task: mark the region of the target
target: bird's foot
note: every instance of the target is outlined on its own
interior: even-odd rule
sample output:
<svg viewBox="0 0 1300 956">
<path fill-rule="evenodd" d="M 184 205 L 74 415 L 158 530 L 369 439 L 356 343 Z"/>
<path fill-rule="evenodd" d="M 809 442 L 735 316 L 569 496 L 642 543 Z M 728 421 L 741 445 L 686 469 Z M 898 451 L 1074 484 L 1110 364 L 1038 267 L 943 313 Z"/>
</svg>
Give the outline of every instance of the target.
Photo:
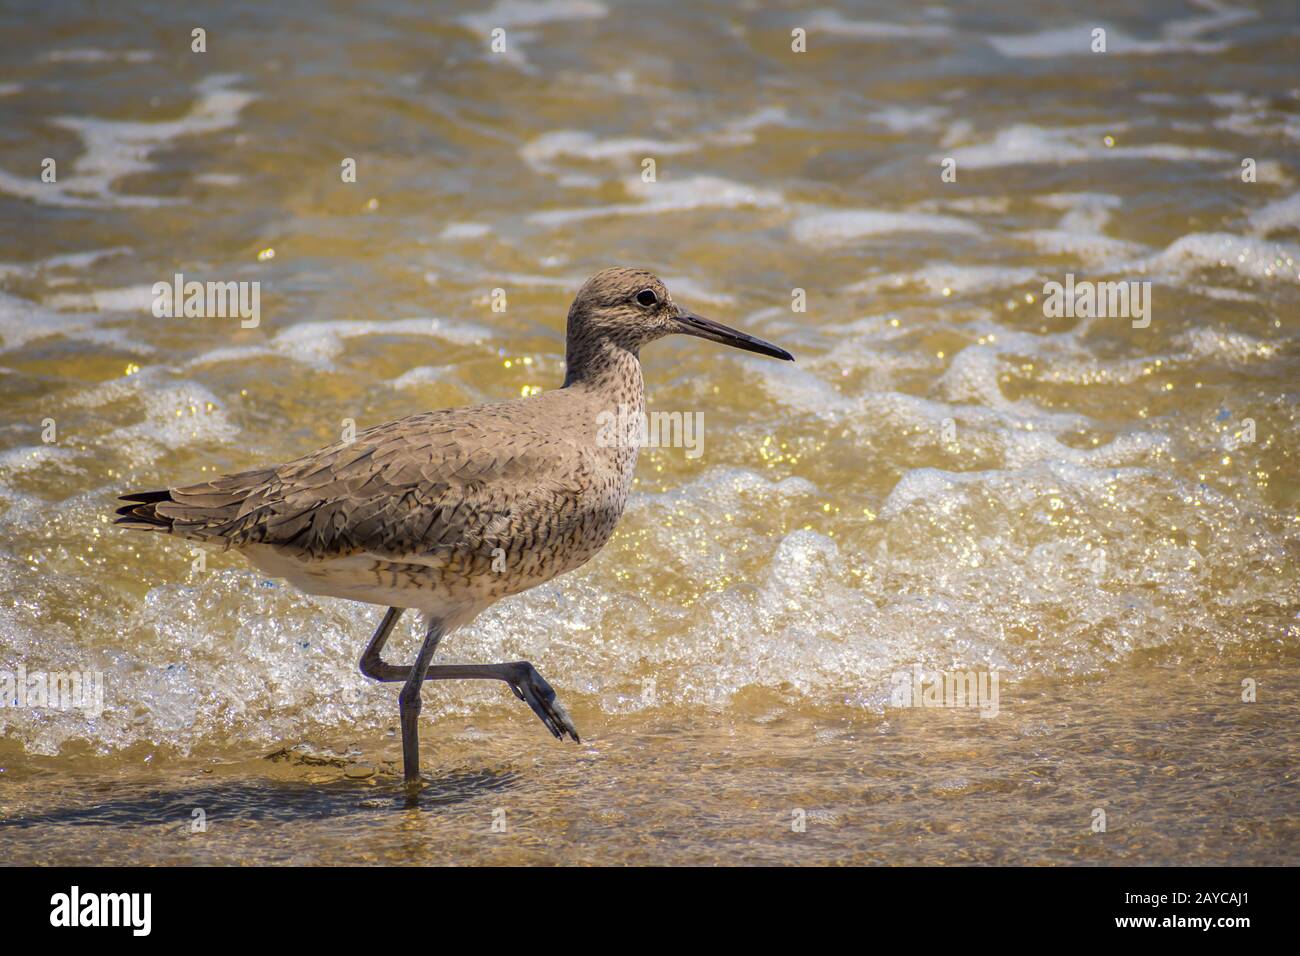
<svg viewBox="0 0 1300 956">
<path fill-rule="evenodd" d="M 558 739 L 563 739 L 566 733 L 576 742 L 580 742 L 579 735 L 565 709 L 560 703 L 553 688 L 529 662 L 517 662 L 513 667 L 518 669 L 518 676 L 507 680 L 515 695 L 526 702 L 551 733 Z"/>
<path fill-rule="evenodd" d="M 422 792 L 426 786 L 425 781 L 417 775 L 416 777 L 405 777 L 403 783 L 403 790 L 405 806 L 410 809 L 419 805 L 419 799 Z"/>
</svg>

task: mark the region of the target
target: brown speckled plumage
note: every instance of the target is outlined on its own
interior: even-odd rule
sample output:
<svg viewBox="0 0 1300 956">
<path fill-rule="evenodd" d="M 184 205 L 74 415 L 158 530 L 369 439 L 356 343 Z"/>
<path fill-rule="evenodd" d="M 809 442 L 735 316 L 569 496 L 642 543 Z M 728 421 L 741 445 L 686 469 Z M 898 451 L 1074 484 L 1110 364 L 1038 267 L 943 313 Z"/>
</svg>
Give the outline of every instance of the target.
<svg viewBox="0 0 1300 956">
<path fill-rule="evenodd" d="M 117 523 L 238 550 L 267 574 L 284 577 L 303 591 L 427 612 L 439 636 L 467 622 L 497 599 L 529 588 L 583 565 L 608 541 L 627 501 L 638 455 L 635 442 L 599 442 L 601 412 L 639 417 L 645 404 L 638 350 L 647 342 L 679 331 L 786 358 L 788 353 L 678 309 L 659 279 L 644 270 L 617 268 L 598 273 L 582 286 L 568 314 L 565 382 L 560 389 L 513 401 L 417 414 L 362 431 L 351 441 L 339 442 L 282 465 L 248 471 L 202 483 L 124 496 Z M 389 618 L 375 639 L 382 646 Z"/>
</svg>

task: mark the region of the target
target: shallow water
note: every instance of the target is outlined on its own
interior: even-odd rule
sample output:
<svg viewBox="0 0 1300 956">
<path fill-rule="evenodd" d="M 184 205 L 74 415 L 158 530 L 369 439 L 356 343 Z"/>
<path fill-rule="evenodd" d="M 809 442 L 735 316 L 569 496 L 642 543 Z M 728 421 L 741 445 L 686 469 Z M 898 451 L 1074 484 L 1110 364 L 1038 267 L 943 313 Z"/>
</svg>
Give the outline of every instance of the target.
<svg viewBox="0 0 1300 956">
<path fill-rule="evenodd" d="M 559 0 L 461 10 L 391 2 L 362 16 L 343 4 L 226 4 L 202 17 L 132 4 L 0 11 L 0 672 L 103 674 L 104 708 L 0 707 L 0 859 L 18 862 L 1297 862 L 1300 622 L 1296 315 L 1300 297 L 1300 19 L 1286 3 L 1104 4 L 1087 17 L 1065 6 L 666 5 Z M 425 691 L 424 764 L 431 783 L 417 809 L 398 798 L 395 688 L 369 684 L 355 666 L 380 610 L 299 595 L 226 553 L 197 558 L 178 540 L 119 532 L 106 522 L 116 494 L 287 459 L 360 428 L 418 410 L 502 399 L 557 385 L 563 374 L 563 314 L 582 278 L 611 263 L 643 264 L 664 276 L 678 301 L 790 348 L 792 366 L 690 340 L 657 342 L 642 356 L 652 410 L 704 414 L 703 447 L 643 450 L 634 497 L 613 542 L 583 570 L 495 607 L 444 643 L 441 661 L 532 659 L 570 707 L 584 744 L 557 744 L 503 687 L 438 685 Z M 152 285 L 179 272 L 196 280 L 261 282 L 261 318 L 154 318 Z M 1076 280 L 1151 281 L 1149 321 L 1048 316 L 1043 286 Z M 998 713 L 896 706 L 896 675 L 914 668 L 998 675 Z M 195 23 L 208 30 L 208 53 L 189 52 Z M 1088 52 L 1095 26 L 1107 29 L 1107 53 Z M 808 30 L 808 52 L 790 52 L 792 28 Z M 416 624 L 404 620 L 399 644 L 413 654 Z M 56 159 L 58 182 L 40 182 L 43 158 Z M 488 49 L 496 26 L 506 29 L 507 53 Z"/>
</svg>

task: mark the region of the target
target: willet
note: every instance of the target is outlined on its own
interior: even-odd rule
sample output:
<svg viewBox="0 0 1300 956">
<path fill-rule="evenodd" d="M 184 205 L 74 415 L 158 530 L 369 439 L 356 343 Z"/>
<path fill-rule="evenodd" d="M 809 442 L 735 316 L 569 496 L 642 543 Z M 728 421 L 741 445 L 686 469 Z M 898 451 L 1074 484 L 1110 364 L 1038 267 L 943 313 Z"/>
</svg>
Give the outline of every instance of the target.
<svg viewBox="0 0 1300 956">
<path fill-rule="evenodd" d="M 389 607 L 359 662 L 362 673 L 380 682 L 405 682 L 398 698 L 406 783 L 418 782 L 418 717 L 424 680 L 491 679 L 506 682 L 558 739 L 579 735 L 550 685 L 529 662 L 430 666 L 440 640 L 501 598 L 526 590 L 582 565 L 606 544 L 623 510 L 631 487 L 639 443 L 633 434 L 611 441 L 601 431 L 602 412 L 639 425 L 645 406 L 639 351 L 647 343 L 676 332 L 787 360 L 794 356 L 774 345 L 677 307 L 660 279 L 644 270 L 617 268 L 600 271 L 582 286 L 567 315 L 566 376 L 562 388 L 517 400 L 418 414 L 373 427 L 293 461 L 180 487 L 125 495 L 117 523 L 238 550 L 266 574 L 285 579 L 304 591 Z M 405 608 L 425 612 L 428 630 L 412 667 L 382 661 L 381 651 Z"/>
</svg>

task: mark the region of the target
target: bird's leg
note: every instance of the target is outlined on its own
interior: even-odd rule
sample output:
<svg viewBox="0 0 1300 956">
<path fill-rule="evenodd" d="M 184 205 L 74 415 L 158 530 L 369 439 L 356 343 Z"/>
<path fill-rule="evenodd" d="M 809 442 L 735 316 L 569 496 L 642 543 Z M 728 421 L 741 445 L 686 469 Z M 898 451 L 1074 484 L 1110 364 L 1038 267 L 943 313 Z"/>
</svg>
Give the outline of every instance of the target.
<svg viewBox="0 0 1300 956">
<path fill-rule="evenodd" d="M 430 667 L 425 675 L 425 680 L 493 679 L 505 681 L 517 697 L 526 702 L 551 733 L 559 740 L 567 733 L 575 742 L 581 742 L 578 733 L 565 709 L 560 703 L 553 688 L 528 661 L 517 661 L 508 663 L 486 664 L 452 664 Z"/>
<path fill-rule="evenodd" d="M 360 662 L 360 670 L 366 676 L 380 682 L 405 681 L 410 669 L 388 664 L 382 660 L 381 653 L 398 619 L 403 613 L 403 608 L 389 607 L 384 617 L 364 652 Z"/>
<path fill-rule="evenodd" d="M 431 660 L 443 633 L 442 621 L 430 616 L 428 629 L 415 663 L 410 669 L 404 686 L 399 696 L 400 722 L 402 733 L 404 776 L 407 786 L 411 787 L 419 781 L 418 758 L 418 717 L 422 707 L 420 691 Z"/>
<path fill-rule="evenodd" d="M 515 695 L 526 702 L 553 735 L 561 740 L 566 733 L 576 742 L 580 742 L 579 735 L 565 709 L 558 701 L 554 690 L 529 661 L 492 664 L 473 664 L 426 666 L 422 680 L 491 679 L 500 680 L 508 684 Z M 410 682 L 415 672 L 414 668 L 390 664 L 382 660 L 381 652 L 403 608 L 389 608 L 359 662 L 363 674 L 379 682 Z M 413 715 L 409 733 L 403 716 L 404 759 L 408 767 L 415 765 L 415 743 L 411 744 L 412 759 L 407 759 L 407 742 L 418 739 Z M 415 715 L 419 713 L 418 689 L 415 693 Z"/>
</svg>

